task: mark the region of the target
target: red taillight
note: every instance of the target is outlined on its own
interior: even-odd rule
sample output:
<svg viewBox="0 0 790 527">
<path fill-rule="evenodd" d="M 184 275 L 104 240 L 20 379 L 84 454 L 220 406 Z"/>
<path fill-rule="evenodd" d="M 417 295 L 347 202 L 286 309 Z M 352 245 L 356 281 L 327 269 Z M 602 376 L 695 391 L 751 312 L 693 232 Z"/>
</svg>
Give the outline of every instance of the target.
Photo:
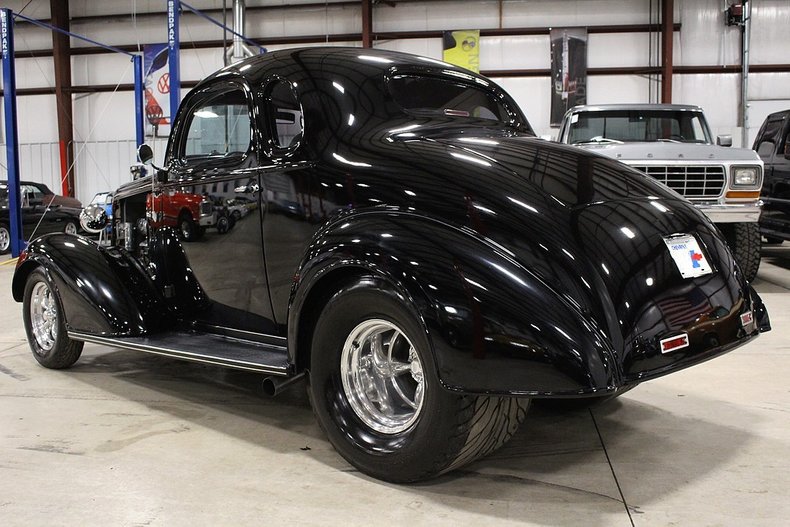
<svg viewBox="0 0 790 527">
<path fill-rule="evenodd" d="M 753 320 L 753 314 L 750 310 L 740 315 L 740 318 L 742 327 L 746 327 L 751 324 L 752 324 Z"/>
<path fill-rule="evenodd" d="M 678 349 L 684 348 L 689 346 L 688 334 L 684 333 L 682 334 L 667 338 L 660 341 L 660 345 L 661 353 L 668 353 L 674 351 Z"/>
</svg>

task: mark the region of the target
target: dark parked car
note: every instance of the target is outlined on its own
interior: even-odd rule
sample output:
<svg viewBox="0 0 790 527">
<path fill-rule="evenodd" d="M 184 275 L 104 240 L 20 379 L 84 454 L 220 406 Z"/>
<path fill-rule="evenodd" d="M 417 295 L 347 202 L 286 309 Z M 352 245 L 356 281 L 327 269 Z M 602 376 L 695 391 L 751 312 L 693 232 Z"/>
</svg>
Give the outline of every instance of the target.
<svg viewBox="0 0 790 527">
<path fill-rule="evenodd" d="M 50 196 L 37 193 L 38 189 L 27 182 L 21 182 L 20 187 L 22 200 L 21 205 L 23 238 L 27 240 L 38 235 L 55 232 L 63 232 L 74 234 L 78 232 L 80 209 L 57 205 L 49 205 L 52 201 Z M 6 181 L 0 181 L 0 254 L 5 254 L 10 251 L 11 243 L 9 203 L 8 194 L 8 186 Z"/>
<path fill-rule="evenodd" d="M 781 243 L 785 240 L 790 240 L 790 110 L 772 113 L 767 117 L 760 130 L 753 145 L 753 149 L 757 151 L 765 166 L 764 171 L 765 177 L 761 197 L 764 203 L 763 210 L 760 219 L 760 231 L 769 243 Z"/>
<path fill-rule="evenodd" d="M 27 195 L 28 199 L 38 202 L 44 205 L 57 205 L 72 208 L 82 208 L 82 203 L 77 199 L 72 197 L 59 195 L 55 194 L 48 186 L 43 183 L 28 181 L 19 181 L 22 188 L 23 196 Z M 7 182 L 2 182 L 6 184 Z"/>
<path fill-rule="evenodd" d="M 509 95 L 488 79 L 430 58 L 359 48 L 282 50 L 239 62 L 203 80 L 184 99 L 176 117 L 163 168 L 115 192 L 113 246 L 105 248 L 75 236 L 52 235 L 33 241 L 20 259 L 13 281 L 13 298 L 22 303 L 32 353 L 45 367 L 66 368 L 78 359 L 85 341 L 264 373 L 264 386 L 273 393 L 306 375 L 314 412 L 333 445 L 355 468 L 374 477 L 397 482 L 415 481 L 450 471 L 498 448 L 510 438 L 524 418 L 530 398 L 575 398 L 582 402 L 615 396 L 644 381 L 702 362 L 744 344 L 771 327 L 765 308 L 736 265 L 722 235 L 699 210 L 649 177 L 616 161 L 583 150 L 536 139 L 524 115 Z M 213 182 L 250 197 L 259 205 L 224 236 L 207 236 L 195 243 L 182 243 L 173 227 L 146 222 L 146 194 L 179 189 L 195 192 Z M 268 198 L 301 204 L 302 215 L 269 205 Z M 139 157 L 148 162 L 152 150 L 143 144 Z"/>
</svg>

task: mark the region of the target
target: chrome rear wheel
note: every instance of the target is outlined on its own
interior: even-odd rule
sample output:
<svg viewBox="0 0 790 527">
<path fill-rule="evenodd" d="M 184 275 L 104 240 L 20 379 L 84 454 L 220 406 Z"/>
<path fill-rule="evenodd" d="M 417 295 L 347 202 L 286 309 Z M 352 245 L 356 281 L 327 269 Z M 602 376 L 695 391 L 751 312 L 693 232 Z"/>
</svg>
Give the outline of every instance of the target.
<svg viewBox="0 0 790 527">
<path fill-rule="evenodd" d="M 425 391 L 422 362 L 413 345 L 400 328 L 393 323 L 382 319 L 370 319 L 359 324 L 349 334 L 344 344 L 341 355 L 341 377 L 344 391 L 351 407 L 359 419 L 372 429 L 385 434 L 396 434 L 408 429 L 418 418 L 422 409 Z"/>
</svg>

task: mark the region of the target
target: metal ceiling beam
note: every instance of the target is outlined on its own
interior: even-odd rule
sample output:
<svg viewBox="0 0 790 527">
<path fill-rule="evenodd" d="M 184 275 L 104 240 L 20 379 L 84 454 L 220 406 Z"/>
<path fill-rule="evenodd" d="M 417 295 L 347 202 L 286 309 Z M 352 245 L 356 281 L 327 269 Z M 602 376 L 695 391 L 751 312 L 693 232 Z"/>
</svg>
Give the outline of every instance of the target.
<svg viewBox="0 0 790 527">
<path fill-rule="evenodd" d="M 673 75 L 700 74 L 741 74 L 741 65 L 699 65 L 697 66 L 673 66 Z M 657 74 L 661 72 L 661 67 L 636 67 L 614 67 L 588 68 L 588 75 L 594 76 L 607 75 L 640 75 Z M 551 73 L 550 69 L 535 68 L 536 69 L 484 70 L 480 73 L 489 77 L 503 78 L 508 77 L 549 77 Z M 86 94 L 116 91 L 116 84 L 99 84 L 101 85 L 73 86 L 66 91 L 73 94 Z M 790 64 L 752 64 L 749 69 L 750 74 L 786 72 L 790 72 Z M 55 89 L 51 87 L 18 88 L 15 93 L 20 96 L 43 95 L 50 95 L 55 93 Z M 130 91 L 134 89 L 134 84 L 118 84 L 118 91 Z M 182 81 L 181 86 L 187 88 L 194 87 L 199 81 L 193 80 L 189 81 Z M 4 92 L 0 90 L 0 97 Z"/>
<path fill-rule="evenodd" d="M 309 35 L 289 37 L 251 38 L 250 40 L 262 46 L 289 45 L 299 45 L 303 44 L 349 42 L 362 41 L 362 33 L 344 33 L 346 34 Z M 442 38 L 443 30 L 426 31 L 371 32 L 371 37 L 374 42 L 378 40 L 413 39 L 422 38 Z M 535 28 L 503 28 L 481 29 L 481 36 L 485 37 L 504 36 L 516 36 L 549 35 L 550 27 L 537 27 Z M 655 27 L 648 24 L 630 24 L 626 25 L 605 25 L 588 27 L 588 33 L 626 33 L 655 31 Z M 181 49 L 194 49 L 221 48 L 225 45 L 222 40 L 213 40 L 187 41 L 181 40 Z M 87 46 L 71 48 L 71 55 L 86 55 L 102 53 L 109 53 L 107 49 L 99 47 Z M 53 55 L 51 50 L 39 49 L 40 50 L 17 51 L 15 57 L 20 58 L 44 57 Z M 119 50 L 132 53 L 138 51 L 136 44 L 114 46 Z M 674 24 L 673 31 L 680 31 L 682 24 Z"/>
</svg>

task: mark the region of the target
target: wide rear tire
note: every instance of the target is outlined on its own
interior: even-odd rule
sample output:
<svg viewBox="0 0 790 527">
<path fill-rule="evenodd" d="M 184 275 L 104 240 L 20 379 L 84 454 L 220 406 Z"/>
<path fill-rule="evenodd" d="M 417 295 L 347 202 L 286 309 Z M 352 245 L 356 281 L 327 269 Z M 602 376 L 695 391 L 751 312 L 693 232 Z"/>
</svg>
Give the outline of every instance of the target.
<svg viewBox="0 0 790 527">
<path fill-rule="evenodd" d="M 362 472 L 378 479 L 402 483 L 427 479 L 464 465 L 499 448 L 511 437 L 525 417 L 529 401 L 525 399 L 460 395 L 444 389 L 439 381 L 429 342 L 424 329 L 412 307 L 386 283 L 368 276 L 342 288 L 326 303 L 315 328 L 310 361 L 310 394 L 314 412 L 333 445 L 344 458 Z"/>
</svg>

